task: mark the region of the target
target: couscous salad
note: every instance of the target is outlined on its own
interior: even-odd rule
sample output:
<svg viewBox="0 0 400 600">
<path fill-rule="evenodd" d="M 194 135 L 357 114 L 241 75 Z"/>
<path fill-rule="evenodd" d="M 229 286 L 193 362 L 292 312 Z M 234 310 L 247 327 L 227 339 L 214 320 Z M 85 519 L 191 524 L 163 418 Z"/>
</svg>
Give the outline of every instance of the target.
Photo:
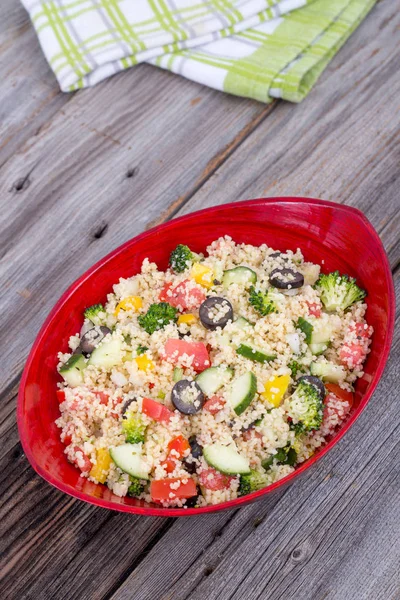
<svg viewBox="0 0 400 600">
<path fill-rule="evenodd" d="M 347 416 L 352 406 L 354 381 L 363 374 L 362 366 L 368 352 L 372 330 L 365 320 L 365 293 L 353 279 L 336 271 L 321 275 L 319 265 L 304 261 L 301 250 L 280 252 L 264 245 L 237 244 L 227 235 L 211 243 L 204 255 L 195 253 L 182 243 L 171 253 L 168 270 L 161 271 L 146 258 L 139 274 L 115 284 L 105 303 L 86 308 L 81 331 L 69 339 L 70 353 L 60 353 L 58 370 L 63 379 L 57 392 L 61 414 L 57 421 L 66 456 L 90 481 L 106 484 L 117 496 L 127 495 L 166 506 L 180 507 L 212 505 L 256 491 L 286 476 L 322 446 Z"/>
</svg>

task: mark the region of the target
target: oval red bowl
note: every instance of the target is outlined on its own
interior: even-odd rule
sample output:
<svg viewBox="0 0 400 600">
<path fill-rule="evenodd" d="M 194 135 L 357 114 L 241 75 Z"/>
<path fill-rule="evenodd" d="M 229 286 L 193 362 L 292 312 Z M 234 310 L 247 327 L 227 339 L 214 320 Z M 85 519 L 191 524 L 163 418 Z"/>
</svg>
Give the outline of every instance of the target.
<svg viewBox="0 0 400 600">
<path fill-rule="evenodd" d="M 105 508 L 144 515 L 171 516 L 197 515 L 240 506 L 254 501 L 295 480 L 333 447 L 356 420 L 368 402 L 383 372 L 389 353 L 394 327 L 394 290 L 388 259 L 378 235 L 364 215 L 356 209 L 326 201 L 303 198 L 270 198 L 241 202 L 214 207 L 190 214 L 154 228 L 127 242 L 100 261 L 79 278 L 60 298 L 42 326 L 26 363 L 18 395 L 18 427 L 24 452 L 36 472 L 55 487 L 79 499 Z M 167 267 L 169 253 L 178 242 L 188 244 L 195 252 L 203 251 L 212 240 L 224 234 L 230 235 L 235 241 L 257 245 L 264 243 L 281 250 L 301 248 L 307 260 L 319 263 L 323 260 L 323 271 L 328 272 L 337 269 L 357 278 L 359 284 L 368 291 L 367 319 L 375 331 L 363 378 L 357 382 L 354 405 L 348 419 L 327 445 L 290 475 L 266 488 L 247 496 L 213 506 L 196 509 L 167 509 L 126 497 L 116 497 L 105 485 L 95 484 L 80 476 L 79 471 L 66 460 L 58 429 L 54 422 L 59 415 L 56 393 L 56 384 L 59 380 L 56 370 L 58 351 L 67 351 L 68 338 L 80 329 L 84 307 L 99 302 L 103 302 L 115 282 L 121 277 L 128 277 L 138 272 L 145 257 L 155 262 L 163 269 Z"/>
</svg>

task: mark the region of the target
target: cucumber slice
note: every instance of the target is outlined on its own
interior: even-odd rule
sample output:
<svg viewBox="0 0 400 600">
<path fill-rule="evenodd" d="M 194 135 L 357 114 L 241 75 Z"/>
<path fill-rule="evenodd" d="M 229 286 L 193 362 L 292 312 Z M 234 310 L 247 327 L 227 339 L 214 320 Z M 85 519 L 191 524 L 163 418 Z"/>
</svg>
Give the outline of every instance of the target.
<svg viewBox="0 0 400 600">
<path fill-rule="evenodd" d="M 301 330 L 305 335 L 305 340 L 307 344 L 311 344 L 311 338 L 313 331 L 313 327 L 311 323 L 306 320 L 302 317 L 299 317 L 297 322 L 296 324 L 297 328 Z"/>
<path fill-rule="evenodd" d="M 240 344 L 236 351 L 240 355 L 251 360 L 262 363 L 273 361 L 277 358 L 276 355 L 269 355 L 262 351 L 244 344 Z"/>
<path fill-rule="evenodd" d="M 183 369 L 181 368 L 175 367 L 173 373 L 173 380 L 175 383 L 179 381 L 183 378 Z"/>
<path fill-rule="evenodd" d="M 141 444 L 132 444 L 126 443 L 110 449 L 110 453 L 111 457 L 117 466 L 123 471 L 134 477 L 147 480 L 149 479 L 149 468 L 142 458 L 142 448 Z"/>
<path fill-rule="evenodd" d="M 242 330 L 246 330 L 250 327 L 254 327 L 255 324 L 249 321 L 245 318 L 241 316 L 234 321 L 234 323 L 238 328 Z"/>
<path fill-rule="evenodd" d="M 343 366 L 338 365 L 328 362 L 324 363 L 313 362 L 310 366 L 310 371 L 312 375 L 319 377 L 322 381 L 326 381 L 334 383 L 338 383 L 344 379 L 346 374 Z"/>
<path fill-rule="evenodd" d="M 257 380 L 255 375 L 251 372 L 247 372 L 235 380 L 232 385 L 230 392 L 228 396 L 228 400 L 232 408 L 235 412 L 238 415 L 242 414 L 251 403 L 256 393 L 257 387 Z"/>
<path fill-rule="evenodd" d="M 232 475 L 244 475 L 250 473 L 250 468 L 249 461 L 241 455 L 238 452 L 234 444 L 227 446 L 217 443 L 204 447 L 203 451 L 203 455 L 207 463 L 223 474 Z"/>
<path fill-rule="evenodd" d="M 329 345 L 330 344 L 322 343 L 310 343 L 309 347 L 312 353 L 313 354 L 317 356 L 323 354 L 327 349 Z"/>
<path fill-rule="evenodd" d="M 257 280 L 257 274 L 251 269 L 247 267 L 240 266 L 223 272 L 222 283 L 225 288 L 227 288 L 232 284 L 247 285 L 252 283 L 254 284 Z"/>
<path fill-rule="evenodd" d="M 313 328 L 310 343 L 313 344 L 324 344 L 328 345 L 335 332 L 335 328 L 328 322 L 325 321 L 325 320 L 313 318 L 309 318 L 309 322 L 310 322 Z"/>
<path fill-rule="evenodd" d="M 330 324 L 318 319 L 310 318 L 307 320 L 299 316 L 296 326 L 304 333 L 306 337 L 305 341 L 309 346 L 312 353 L 317 355 L 322 353 L 326 350 L 335 331 L 334 327 Z"/>
<path fill-rule="evenodd" d="M 61 375 L 66 383 L 71 387 L 75 387 L 80 385 L 83 381 L 83 372 L 87 365 L 84 356 L 81 354 L 73 354 L 59 370 L 60 375 Z"/>
<path fill-rule="evenodd" d="M 230 381 L 233 375 L 233 370 L 228 367 L 221 366 L 217 367 L 211 367 L 205 370 L 197 376 L 196 381 L 202 391 L 206 396 L 210 396 L 216 393 L 222 386 Z"/>
<path fill-rule="evenodd" d="M 109 369 L 116 365 L 120 364 L 122 361 L 122 341 L 118 338 L 114 337 L 109 341 L 105 341 L 100 343 L 91 354 L 88 364 L 106 368 L 104 369 Z"/>
</svg>

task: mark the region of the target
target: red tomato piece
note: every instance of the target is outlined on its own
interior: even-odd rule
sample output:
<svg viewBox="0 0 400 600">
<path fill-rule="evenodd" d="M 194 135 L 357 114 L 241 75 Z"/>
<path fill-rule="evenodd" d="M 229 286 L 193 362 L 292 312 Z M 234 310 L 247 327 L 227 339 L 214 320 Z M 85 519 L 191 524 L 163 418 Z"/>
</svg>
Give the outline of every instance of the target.
<svg viewBox="0 0 400 600">
<path fill-rule="evenodd" d="M 306 302 L 306 303 L 308 307 L 308 311 L 309 315 L 315 316 L 317 318 L 321 317 L 321 309 L 320 305 L 316 303 Z"/>
<path fill-rule="evenodd" d="M 74 451 L 76 455 L 74 459 L 74 464 L 83 472 L 88 472 L 92 469 L 92 464 L 88 456 L 84 453 L 82 449 L 76 446 L 75 448 L 74 446 Z"/>
<path fill-rule="evenodd" d="M 172 473 L 175 469 L 177 465 L 177 460 L 171 457 L 168 457 L 162 464 L 161 466 L 165 469 L 167 473 Z"/>
<path fill-rule="evenodd" d="M 191 280 L 184 280 L 174 287 L 173 288 L 171 283 L 166 283 L 162 289 L 159 295 L 160 300 L 168 303 L 182 311 L 198 308 L 200 305 L 206 298 L 205 292 L 195 286 Z"/>
<path fill-rule="evenodd" d="M 121 397 L 117 397 L 119 398 L 113 399 L 112 404 L 113 404 L 113 408 L 114 408 L 120 404 L 123 400 L 123 398 Z"/>
<path fill-rule="evenodd" d="M 65 391 L 60 389 L 56 391 L 57 398 L 59 403 L 60 404 L 65 401 Z"/>
<path fill-rule="evenodd" d="M 339 354 L 340 360 L 344 366 L 346 366 L 351 369 L 360 366 L 363 362 L 366 356 L 366 351 L 363 345 L 356 343 L 352 343 L 350 344 L 346 344 L 341 347 Z"/>
<path fill-rule="evenodd" d="M 350 411 L 350 407 L 341 402 L 338 406 L 337 400 L 341 400 L 335 394 L 329 393 L 326 397 L 324 402 L 323 417 L 323 423 L 326 424 L 332 421 L 332 416 L 336 415 L 335 419 L 333 422 L 333 430 L 341 422 Z"/>
<path fill-rule="evenodd" d="M 142 405 L 142 412 L 148 416 L 152 419 L 156 421 L 163 422 L 168 422 L 174 413 L 161 403 L 149 398 L 143 398 Z"/>
<path fill-rule="evenodd" d="M 211 414 L 214 415 L 218 413 L 224 406 L 226 402 L 224 398 L 220 396 L 216 395 L 213 395 L 206 401 L 203 407 L 203 409 L 207 411 Z"/>
<path fill-rule="evenodd" d="M 153 501 L 159 502 L 170 501 L 176 499 L 183 499 L 190 498 L 197 495 L 197 490 L 196 485 L 193 479 L 188 477 L 183 479 L 179 478 L 171 478 L 159 480 L 153 480 L 150 485 L 150 493 Z M 175 487 L 178 482 L 179 486 Z"/>
<path fill-rule="evenodd" d="M 107 405 L 108 404 L 109 396 L 108 394 L 101 391 L 100 392 L 96 392 L 96 396 L 99 398 L 100 404 L 105 405 Z"/>
<path fill-rule="evenodd" d="M 182 436 L 183 435 L 179 435 L 174 438 L 169 442 L 168 447 L 169 452 L 173 451 L 175 452 L 173 456 L 179 458 L 183 457 L 185 455 L 186 451 L 190 449 L 190 445 L 187 439 Z"/>
<path fill-rule="evenodd" d="M 369 326 L 365 327 L 365 324 L 360 322 L 356 322 L 354 326 L 350 327 L 350 331 L 355 331 L 357 339 L 365 339 L 369 338 Z"/>
<path fill-rule="evenodd" d="M 254 430 L 254 428 L 249 428 L 242 433 L 242 438 L 246 441 L 248 441 L 253 437 L 260 439 L 264 438 L 263 437 L 263 435 L 259 432 Z"/>
<path fill-rule="evenodd" d="M 325 388 L 332 394 L 338 398 L 338 399 L 348 403 L 350 407 L 353 405 L 354 396 L 353 392 L 350 392 L 343 389 L 337 384 L 331 383 L 326 383 Z"/>
<path fill-rule="evenodd" d="M 201 342 L 190 342 L 180 339 L 169 338 L 164 347 L 164 357 L 170 360 L 174 365 L 181 356 L 185 354 L 189 356 L 193 356 L 192 367 L 196 372 L 200 372 L 209 367 L 210 365 L 210 358 L 205 344 Z"/>
<path fill-rule="evenodd" d="M 72 440 L 72 435 L 69 433 L 67 433 L 64 437 L 64 438 L 63 442 L 65 446 L 67 446 L 71 444 Z"/>
<path fill-rule="evenodd" d="M 162 289 L 159 294 L 159 299 L 161 302 L 165 302 L 168 301 L 168 297 L 167 293 L 170 289 L 172 287 L 172 283 L 168 282 L 169 283 L 165 283 Z"/>
<path fill-rule="evenodd" d="M 230 486 L 231 482 L 235 478 L 221 473 L 210 467 L 207 469 L 202 471 L 199 477 L 200 484 L 207 489 L 216 491 L 228 488 Z"/>
</svg>

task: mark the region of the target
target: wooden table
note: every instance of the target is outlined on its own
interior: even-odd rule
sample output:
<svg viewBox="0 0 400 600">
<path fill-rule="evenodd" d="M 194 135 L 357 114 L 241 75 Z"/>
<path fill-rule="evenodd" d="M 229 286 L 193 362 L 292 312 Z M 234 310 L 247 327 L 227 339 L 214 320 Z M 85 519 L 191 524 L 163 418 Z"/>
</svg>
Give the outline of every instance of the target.
<svg viewBox="0 0 400 600">
<path fill-rule="evenodd" d="M 55 490 L 34 473 L 21 450 L 15 420 L 16 392 L 26 356 L 43 320 L 62 291 L 89 266 L 118 245 L 155 224 L 202 207 L 247 198 L 280 195 L 305 195 L 333 200 L 361 208 L 382 236 L 399 289 L 400 37 L 400 0 L 382 0 L 374 9 L 330 65 L 311 94 L 300 106 L 279 102 L 267 105 L 222 94 L 144 64 L 76 94 L 62 94 L 46 63 L 24 9 L 14 0 L 2 0 L 0 10 L 0 106 L 1 298 L 1 482 L 2 598 L 42 600 L 75 599 L 146 600 L 264 600 L 391 600 L 400 599 L 400 505 L 398 455 L 399 431 L 399 336 L 395 342 L 386 372 L 370 404 L 350 432 L 308 476 L 262 502 L 234 511 L 188 519 L 145 518 L 110 512 L 82 503 Z"/>
</svg>

